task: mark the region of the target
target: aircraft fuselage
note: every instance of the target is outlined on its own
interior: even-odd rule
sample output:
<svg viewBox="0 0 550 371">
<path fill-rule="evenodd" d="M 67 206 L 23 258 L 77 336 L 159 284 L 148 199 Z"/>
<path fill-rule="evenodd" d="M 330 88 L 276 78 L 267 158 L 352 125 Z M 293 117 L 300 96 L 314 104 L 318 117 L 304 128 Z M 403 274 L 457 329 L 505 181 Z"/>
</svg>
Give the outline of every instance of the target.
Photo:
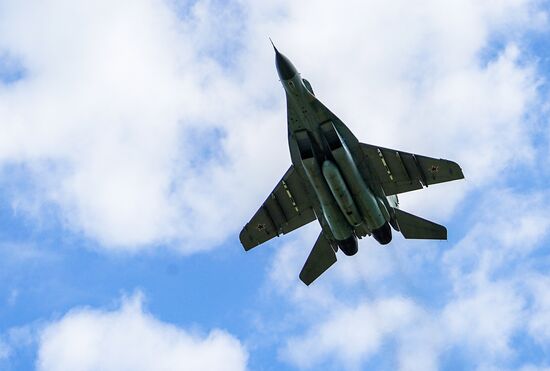
<svg viewBox="0 0 550 371">
<path fill-rule="evenodd" d="M 388 223 L 391 219 L 389 203 L 384 194 L 371 189 L 361 174 L 360 165 L 354 155 L 358 142 L 356 138 L 342 122 L 316 98 L 309 83 L 303 79 L 288 59 L 277 52 L 277 69 L 286 93 L 288 116 L 288 135 L 291 158 L 294 165 L 316 197 L 319 203 L 316 213 L 324 233 L 341 248 L 344 253 L 351 255 L 357 253 L 357 238 L 372 234 L 382 245 L 391 242 L 391 230 Z"/>
<path fill-rule="evenodd" d="M 299 276 L 306 285 L 310 285 L 337 261 L 337 249 L 341 249 L 346 255 L 354 255 L 358 250 L 358 238 L 371 235 L 381 244 L 385 245 L 392 240 L 391 227 L 408 239 L 447 240 L 447 229 L 443 226 L 399 209 L 397 195 L 437 184 L 465 178 L 462 170 L 456 162 L 359 142 L 355 136 L 341 120 L 316 98 L 310 83 L 302 78 L 292 63 L 275 48 L 277 73 L 285 90 L 287 105 L 288 138 L 292 164 L 270 194 L 239 234 L 239 238 L 245 250 L 249 250 L 277 236 L 291 232 L 315 220 L 319 220 L 322 230 L 304 264 Z"/>
</svg>

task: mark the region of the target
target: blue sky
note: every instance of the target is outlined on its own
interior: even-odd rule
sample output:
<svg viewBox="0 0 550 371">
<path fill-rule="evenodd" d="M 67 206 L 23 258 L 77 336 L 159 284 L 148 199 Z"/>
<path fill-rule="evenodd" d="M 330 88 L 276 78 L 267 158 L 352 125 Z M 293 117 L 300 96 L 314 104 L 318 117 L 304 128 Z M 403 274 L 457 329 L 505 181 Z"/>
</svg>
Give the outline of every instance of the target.
<svg viewBox="0 0 550 371">
<path fill-rule="evenodd" d="M 548 2 L 532 0 L 472 1 L 421 1 L 412 8 L 406 0 L 318 2 L 308 1 L 175 1 L 147 0 L 91 3 L 59 0 L 37 1 L 0 1 L 0 313 L 0 368 L 8 370 L 240 370 L 361 369 L 388 370 L 550 370 L 550 258 L 549 166 L 548 81 L 550 72 Z M 237 234 L 289 166 L 284 95 L 277 78 L 269 35 L 312 84 L 317 95 L 365 142 L 458 161 L 467 179 L 400 196 L 401 208 L 448 226 L 449 241 L 406 241 L 398 234 L 387 248 L 370 239 L 362 240 L 356 258 L 339 257 L 339 263 L 309 288 L 300 283 L 297 275 L 320 229 L 315 223 L 245 254 Z"/>
</svg>

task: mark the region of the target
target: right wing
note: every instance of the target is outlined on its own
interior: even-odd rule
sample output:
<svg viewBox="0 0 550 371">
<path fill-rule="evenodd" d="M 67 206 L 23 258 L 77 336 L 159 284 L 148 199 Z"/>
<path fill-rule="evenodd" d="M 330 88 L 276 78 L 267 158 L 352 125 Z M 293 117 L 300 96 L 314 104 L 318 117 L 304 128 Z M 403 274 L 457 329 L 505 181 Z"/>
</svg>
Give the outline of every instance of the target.
<svg viewBox="0 0 550 371">
<path fill-rule="evenodd" d="M 316 217 L 301 179 L 292 165 L 280 181 L 267 199 L 253 217 L 245 226 L 240 234 L 240 240 L 243 246 L 247 251 L 258 245 L 275 237 L 292 231 L 316 219 Z"/>
<path fill-rule="evenodd" d="M 443 159 L 438 159 L 376 146 L 362 143 L 360 143 L 361 149 L 367 160 L 368 166 L 377 176 L 386 196 L 417 190 L 430 185 L 465 178 L 459 165 L 455 162 Z"/>
</svg>

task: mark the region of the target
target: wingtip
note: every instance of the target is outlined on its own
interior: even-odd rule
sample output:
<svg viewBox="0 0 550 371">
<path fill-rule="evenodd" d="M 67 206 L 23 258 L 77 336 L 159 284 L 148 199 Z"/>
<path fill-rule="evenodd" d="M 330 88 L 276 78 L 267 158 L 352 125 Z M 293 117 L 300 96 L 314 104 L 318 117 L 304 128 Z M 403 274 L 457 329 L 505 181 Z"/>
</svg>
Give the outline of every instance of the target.
<svg viewBox="0 0 550 371">
<path fill-rule="evenodd" d="M 246 227 L 244 228 L 243 228 L 239 235 L 239 239 L 245 251 L 249 251 L 251 249 L 256 246 L 250 238 L 250 237 L 247 233 Z"/>
<path fill-rule="evenodd" d="M 309 285 L 314 281 L 309 281 L 305 276 L 303 272 L 302 271 L 299 275 L 299 279 L 307 286 L 311 286 Z"/>
<path fill-rule="evenodd" d="M 461 179 L 465 179 L 465 178 L 462 167 L 456 162 L 454 161 L 450 161 L 452 165 L 454 168 L 453 172 L 454 171 L 458 173 L 457 178 L 457 180 Z"/>
</svg>

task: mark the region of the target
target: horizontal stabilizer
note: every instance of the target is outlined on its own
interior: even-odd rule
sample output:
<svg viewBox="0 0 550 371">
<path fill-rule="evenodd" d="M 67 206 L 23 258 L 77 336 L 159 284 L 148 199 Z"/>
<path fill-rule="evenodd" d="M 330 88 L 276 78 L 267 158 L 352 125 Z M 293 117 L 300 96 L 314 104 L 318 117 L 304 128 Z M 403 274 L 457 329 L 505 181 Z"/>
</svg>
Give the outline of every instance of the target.
<svg viewBox="0 0 550 371">
<path fill-rule="evenodd" d="M 403 235 L 406 239 L 424 239 L 447 240 L 447 229 L 443 226 L 424 219 L 395 208 L 395 217 L 400 230 Z"/>
<path fill-rule="evenodd" d="M 299 278 L 308 286 L 337 261 L 336 255 L 328 240 L 324 236 L 323 232 L 321 232 L 300 273 Z"/>
</svg>

